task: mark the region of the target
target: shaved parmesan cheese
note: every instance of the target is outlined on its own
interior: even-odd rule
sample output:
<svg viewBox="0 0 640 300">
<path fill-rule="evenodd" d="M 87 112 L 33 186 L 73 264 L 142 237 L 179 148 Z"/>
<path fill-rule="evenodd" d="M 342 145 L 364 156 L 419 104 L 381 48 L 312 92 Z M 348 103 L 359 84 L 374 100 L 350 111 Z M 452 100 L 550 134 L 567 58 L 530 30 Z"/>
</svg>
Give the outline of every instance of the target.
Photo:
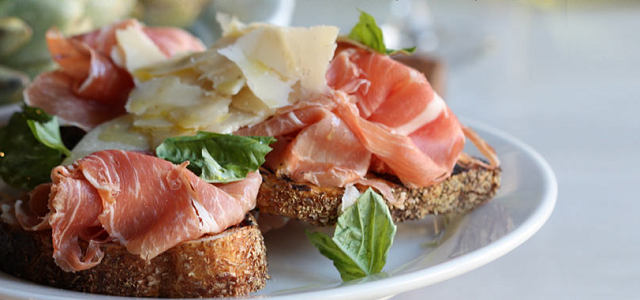
<svg viewBox="0 0 640 300">
<path fill-rule="evenodd" d="M 236 16 L 232 16 L 224 13 L 218 12 L 216 15 L 216 21 L 220 24 L 222 31 L 222 35 L 226 37 L 234 36 L 238 36 L 246 32 L 248 26 L 239 21 Z"/>
<path fill-rule="evenodd" d="M 128 112 L 138 115 L 155 116 L 167 112 L 166 108 L 181 107 L 187 107 L 195 105 L 199 102 L 204 93 L 199 87 L 181 83 L 178 77 L 160 77 L 141 83 L 133 90 L 125 107 Z"/>
<path fill-rule="evenodd" d="M 219 96 L 214 92 L 205 91 L 200 87 L 181 82 L 179 78 L 174 76 L 156 78 L 140 83 L 131 94 L 125 109 L 136 116 L 135 126 L 151 129 L 156 128 L 176 127 L 189 130 L 202 128 L 223 121 L 226 117 L 232 98 Z"/>
<path fill-rule="evenodd" d="M 142 30 L 141 26 L 130 26 L 126 28 L 118 30 L 115 33 L 117 41 L 117 46 L 120 51 L 119 58 L 124 60 L 123 65 L 125 68 L 131 72 L 141 68 L 149 66 L 168 59 L 166 57 L 155 44 Z"/>
<path fill-rule="evenodd" d="M 246 81 L 241 71 L 237 65 L 215 51 L 209 50 L 204 52 L 194 53 L 186 57 L 157 64 L 151 67 L 139 69 L 134 74 L 138 80 L 148 80 L 155 77 L 172 76 L 178 77 L 181 81 L 199 85 L 206 90 L 214 90 L 220 94 L 233 95 L 237 94 L 245 85 Z"/>
<path fill-rule="evenodd" d="M 249 112 L 258 115 L 269 113 L 270 115 L 271 111 L 270 108 L 261 100 L 253 94 L 253 93 L 249 88 L 245 87 L 234 96 L 233 95 L 232 106 L 245 112 Z"/>
<path fill-rule="evenodd" d="M 242 127 L 252 125 L 265 120 L 274 114 L 276 109 L 299 101 L 313 98 L 327 90 L 325 74 L 335 50 L 338 31 L 337 27 L 323 26 L 307 28 L 287 28 L 266 24 L 255 24 L 245 25 L 229 17 L 224 26 L 226 35 L 208 50 L 167 61 L 158 59 L 153 66 L 145 57 L 139 64 L 131 65 L 137 84 L 126 105 L 126 110 L 134 116 L 134 127 L 149 133 L 154 145 L 161 143 L 163 137 L 191 135 L 200 130 L 223 133 L 231 133 Z M 129 41 L 123 51 L 128 68 L 130 59 L 141 53 L 146 41 Z M 136 37 L 136 32 L 127 30 L 118 33 L 123 40 Z M 151 53 L 157 50 L 146 49 Z"/>
<path fill-rule="evenodd" d="M 289 97 L 296 83 L 300 83 L 295 87 L 301 89 L 304 93 L 294 93 L 293 95 L 309 96 L 315 93 L 323 93 L 326 88 L 325 74 L 336 47 L 335 41 L 338 33 L 338 28 L 330 26 L 319 26 L 308 28 L 288 28 L 269 25 L 261 25 L 239 37 L 235 43 L 217 51 L 237 64 L 247 80 L 247 84 L 253 93 L 271 108 L 281 107 L 300 100 Z"/>
<path fill-rule="evenodd" d="M 156 129 L 161 130 L 159 129 L 164 129 L 168 130 L 173 128 L 174 124 L 168 120 L 160 116 L 152 117 L 136 118 L 133 123 L 134 126 L 140 128 L 147 128 Z"/>
<path fill-rule="evenodd" d="M 247 84 L 254 94 L 265 103 L 268 107 L 275 108 L 285 106 L 289 104 L 289 95 L 292 91 L 291 87 L 294 81 L 285 81 L 280 78 L 280 75 L 268 67 L 260 61 L 248 59 L 237 45 L 219 50 L 219 53 L 226 56 L 230 60 L 235 62 L 242 71 L 245 78 L 247 78 Z"/>
<path fill-rule="evenodd" d="M 241 128 L 248 125 L 255 124 L 259 123 L 267 119 L 270 115 L 265 114 L 261 115 L 258 115 L 240 110 L 233 107 L 230 107 L 226 118 L 219 123 L 212 124 L 202 129 L 202 130 L 212 132 L 223 133 L 228 134 L 232 133 Z"/>
</svg>

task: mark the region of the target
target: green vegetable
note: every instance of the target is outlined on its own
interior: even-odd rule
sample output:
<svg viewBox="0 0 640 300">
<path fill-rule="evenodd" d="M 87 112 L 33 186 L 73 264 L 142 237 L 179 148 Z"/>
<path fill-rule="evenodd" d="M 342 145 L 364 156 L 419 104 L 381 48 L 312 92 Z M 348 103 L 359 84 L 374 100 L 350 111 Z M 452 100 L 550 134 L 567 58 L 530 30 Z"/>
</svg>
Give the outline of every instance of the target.
<svg viewBox="0 0 640 300">
<path fill-rule="evenodd" d="M 353 28 L 349 34 L 349 39 L 355 41 L 359 44 L 379 53 L 390 55 L 398 53 L 408 54 L 412 54 L 416 51 L 416 47 L 407 48 L 396 50 L 386 48 L 383 36 L 382 31 L 378 26 L 374 18 L 363 11 L 361 11 L 359 21 Z"/>
<path fill-rule="evenodd" d="M 67 156 L 71 155 L 71 153 L 62 142 L 59 125 L 56 116 L 52 116 L 37 108 L 25 106 L 23 109 L 25 114 L 27 117 L 27 123 L 34 137 L 40 142 L 50 148 L 60 151 Z"/>
<path fill-rule="evenodd" d="M 393 222 L 389 210 L 382 197 L 370 188 L 358 198 L 356 203 L 348 208 L 338 219 L 336 229 L 332 238 L 321 232 L 306 233 L 309 240 L 319 250 L 321 254 L 333 261 L 334 265 L 340 273 L 342 280 L 347 281 L 379 273 L 385 265 L 388 251 L 393 241 L 397 228 Z"/>
<path fill-rule="evenodd" d="M 51 116 L 39 109 L 25 106 L 22 112 L 14 113 L 6 126 L 0 129 L 0 175 L 5 182 L 14 187 L 25 190 L 30 190 L 39 184 L 49 182 L 51 170 L 62 162 L 64 157 L 69 151 L 61 142 L 58 123 L 56 117 Z"/>
<path fill-rule="evenodd" d="M 228 182 L 237 181 L 245 178 L 249 172 L 256 171 L 265 161 L 265 156 L 273 149 L 268 145 L 276 141 L 273 137 L 246 137 L 227 134 L 210 133 L 200 131 L 195 136 L 177 137 L 169 138 L 156 148 L 156 156 L 177 164 L 186 161 L 190 162 L 188 168 L 207 182 Z"/>
</svg>

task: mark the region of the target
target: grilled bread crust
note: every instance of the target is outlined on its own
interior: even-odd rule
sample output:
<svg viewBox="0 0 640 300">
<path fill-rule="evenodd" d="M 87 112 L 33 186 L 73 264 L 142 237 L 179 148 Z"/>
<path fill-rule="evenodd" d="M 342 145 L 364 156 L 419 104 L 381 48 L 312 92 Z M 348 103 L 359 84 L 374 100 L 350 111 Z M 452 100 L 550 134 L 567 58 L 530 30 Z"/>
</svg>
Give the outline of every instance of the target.
<svg viewBox="0 0 640 300">
<path fill-rule="evenodd" d="M 55 287 L 84 292 L 110 295 L 144 297 L 226 297 L 245 296 L 264 287 L 268 278 L 266 252 L 262 236 L 253 217 L 248 214 L 243 222 L 221 233 L 182 243 L 172 248 L 153 259 L 148 263 L 138 256 L 130 254 L 122 245 L 108 243 L 101 246 L 105 255 L 101 263 L 93 268 L 73 273 L 61 270 L 55 263 L 52 257 L 51 231 L 28 232 L 0 221 L 0 267 L 3 271 L 28 280 Z"/>
<path fill-rule="evenodd" d="M 501 168 L 490 168 L 484 163 L 476 158 L 469 162 L 459 162 L 455 167 L 452 175 L 441 183 L 425 188 L 410 188 L 403 185 L 395 178 L 386 178 L 392 186 L 392 192 L 396 198 L 404 202 L 404 207 L 394 207 L 388 203 L 392 217 L 396 222 L 423 218 L 427 215 L 432 214 L 465 213 L 485 203 L 494 197 L 500 185 Z M 339 187 L 320 187 L 312 184 L 295 182 L 286 177 L 277 175 L 266 168 L 261 168 L 263 180 L 257 200 L 257 206 L 261 213 L 267 213 L 304 221 L 317 226 L 330 226 L 336 223 L 344 189 Z M 360 191 L 364 191 L 368 186 L 355 185 Z"/>
</svg>

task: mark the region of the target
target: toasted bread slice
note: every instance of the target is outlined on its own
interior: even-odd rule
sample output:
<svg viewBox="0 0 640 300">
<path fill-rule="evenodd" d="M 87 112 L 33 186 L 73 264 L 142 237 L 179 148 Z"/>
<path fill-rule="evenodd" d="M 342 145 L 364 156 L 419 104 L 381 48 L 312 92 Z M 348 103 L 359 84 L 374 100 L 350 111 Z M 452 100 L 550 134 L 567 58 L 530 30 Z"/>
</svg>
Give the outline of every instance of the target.
<svg viewBox="0 0 640 300">
<path fill-rule="evenodd" d="M 90 269 L 73 273 L 61 270 L 55 263 L 52 257 L 51 231 L 29 232 L 17 227 L 0 222 L 0 269 L 13 275 L 39 283 L 61 288 L 84 292 L 123 296 L 152 297 L 226 297 L 243 296 L 263 288 L 268 278 L 266 252 L 262 236 L 252 216 L 248 214 L 243 222 L 219 234 L 206 236 L 199 239 L 179 244 L 153 259 L 148 263 L 138 256 L 130 254 L 123 246 L 111 243 L 102 245 L 105 256 L 99 265 Z"/>
<path fill-rule="evenodd" d="M 388 203 L 393 218 L 395 222 L 422 218 L 429 214 L 463 213 L 469 211 L 493 198 L 500 185 L 500 177 L 501 169 L 497 167 L 493 168 L 478 159 L 472 158 L 464 162 L 459 161 L 450 177 L 441 183 L 425 188 L 409 188 L 401 184 L 394 178 L 386 178 L 392 186 L 392 192 L 396 198 L 404 202 L 404 207 L 400 208 L 394 207 Z M 336 223 L 344 189 L 339 187 L 321 187 L 311 184 L 295 182 L 285 177 L 280 177 L 270 170 L 262 168 L 263 183 L 258 194 L 257 205 L 261 213 L 267 213 L 304 221 L 319 226 L 328 226 Z M 366 190 L 367 186 L 355 185 L 360 191 Z"/>
</svg>

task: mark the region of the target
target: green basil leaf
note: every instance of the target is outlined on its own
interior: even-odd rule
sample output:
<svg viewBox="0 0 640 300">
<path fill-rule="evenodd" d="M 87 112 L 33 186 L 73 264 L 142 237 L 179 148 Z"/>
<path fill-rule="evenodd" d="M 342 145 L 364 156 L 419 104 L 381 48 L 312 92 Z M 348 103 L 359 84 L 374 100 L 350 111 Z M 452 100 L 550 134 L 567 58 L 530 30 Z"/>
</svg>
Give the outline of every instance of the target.
<svg viewBox="0 0 640 300">
<path fill-rule="evenodd" d="M 344 281 L 356 279 L 381 272 L 386 262 L 387 254 L 393 241 L 397 228 L 393 221 L 388 208 L 381 196 L 370 188 L 358 198 L 356 203 L 350 207 L 338 218 L 337 225 L 333 238 L 329 238 L 326 234 L 318 232 L 306 233 L 309 240 L 324 256 L 332 260 Z"/>
<path fill-rule="evenodd" d="M 385 54 L 386 50 L 386 45 L 385 47 L 382 31 L 378 26 L 374 18 L 370 15 L 363 11 L 360 12 L 359 22 L 354 26 L 349 34 L 349 38 L 358 42 L 368 47 L 374 51 Z"/>
<path fill-rule="evenodd" d="M 199 132 L 194 136 L 190 136 L 169 138 L 156 148 L 156 155 L 161 158 L 177 164 L 187 161 L 191 162 L 188 168 L 207 182 L 220 183 L 236 181 L 246 178 L 247 174 L 257 170 L 265 161 L 265 156 L 273 149 L 268 145 L 276 141 L 273 137 L 247 137 L 234 135 L 205 132 Z"/>
<path fill-rule="evenodd" d="M 386 54 L 389 55 L 393 55 L 401 53 L 401 54 L 410 55 L 414 53 L 417 49 L 418 48 L 414 46 L 414 47 L 400 49 L 396 50 L 390 49 L 386 49 Z"/>
<path fill-rule="evenodd" d="M 364 271 L 366 267 L 358 265 L 358 261 L 350 257 L 326 234 L 319 232 L 307 232 L 306 233 L 309 240 L 319 251 L 322 255 L 332 260 L 334 265 L 341 275 L 342 280 L 346 281 L 359 278 L 366 277 L 368 274 Z"/>
<path fill-rule="evenodd" d="M 25 107 L 23 112 L 14 113 L 6 126 L 0 129 L 0 175 L 5 182 L 14 187 L 25 190 L 30 190 L 39 184 L 49 182 L 51 170 L 62 162 L 64 152 L 56 147 L 50 147 L 35 136 L 34 130 L 29 123 L 33 123 L 34 127 L 40 126 L 45 127 L 48 132 L 58 123 L 50 116 L 41 112 L 38 114 L 34 108 Z M 43 135 L 49 134 L 42 132 L 38 128 L 34 129 Z M 56 122 L 47 125 L 41 123 Z M 52 144 L 56 143 L 52 140 Z"/>
<path fill-rule="evenodd" d="M 365 12 L 360 10 L 359 22 L 353 27 L 348 36 L 349 39 L 357 42 L 356 45 L 363 46 L 371 50 L 382 54 L 391 55 L 400 53 L 408 55 L 412 54 L 416 51 L 417 47 L 406 48 L 397 50 L 387 49 L 384 40 L 382 31 L 373 17 Z"/>
<path fill-rule="evenodd" d="M 60 134 L 60 127 L 56 117 L 49 115 L 40 109 L 32 107 L 24 106 L 24 112 L 28 119 L 27 123 L 34 137 L 43 144 L 50 148 L 59 150 L 67 156 L 71 155 L 71 153 L 63 143 Z"/>
</svg>

